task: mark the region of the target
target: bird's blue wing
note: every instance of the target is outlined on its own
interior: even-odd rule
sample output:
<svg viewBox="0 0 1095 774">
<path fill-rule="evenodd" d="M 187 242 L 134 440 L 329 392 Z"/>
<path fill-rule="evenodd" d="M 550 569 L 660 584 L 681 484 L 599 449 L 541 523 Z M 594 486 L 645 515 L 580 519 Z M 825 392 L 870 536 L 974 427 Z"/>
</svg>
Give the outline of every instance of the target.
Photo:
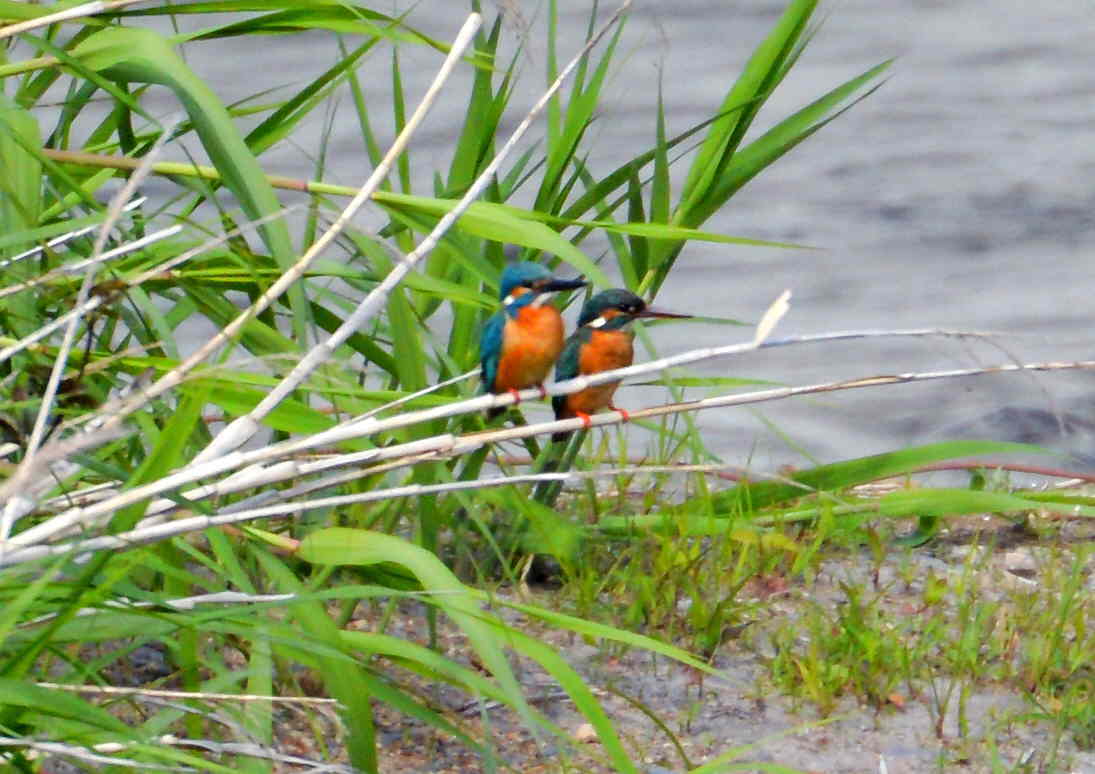
<svg viewBox="0 0 1095 774">
<path fill-rule="evenodd" d="M 560 355 L 556 362 L 555 381 L 558 382 L 574 378 L 579 375 L 581 350 L 584 343 L 588 342 L 590 337 L 588 328 L 580 328 L 568 338 Z M 566 396 L 558 395 L 552 398 L 553 407 L 558 418 L 566 404 Z"/>
<path fill-rule="evenodd" d="M 503 312 L 498 312 L 488 319 L 481 333 L 480 344 L 481 375 L 483 392 L 490 392 L 497 376 L 503 343 L 505 316 Z"/>
</svg>

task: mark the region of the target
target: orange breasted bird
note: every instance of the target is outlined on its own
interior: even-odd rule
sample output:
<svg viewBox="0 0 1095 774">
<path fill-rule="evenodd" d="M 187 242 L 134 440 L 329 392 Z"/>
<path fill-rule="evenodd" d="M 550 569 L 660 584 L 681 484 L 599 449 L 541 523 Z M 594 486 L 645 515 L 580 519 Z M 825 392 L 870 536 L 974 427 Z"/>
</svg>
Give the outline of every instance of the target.
<svg viewBox="0 0 1095 774">
<path fill-rule="evenodd" d="M 502 274 L 500 288 L 502 309 L 488 320 L 481 335 L 480 345 L 483 391 L 492 393 L 513 392 L 542 384 L 564 346 L 564 325 L 559 311 L 547 301 L 550 293 L 579 288 L 589 284 L 583 279 L 568 280 L 555 277 L 547 268 L 533 262 L 517 262 L 507 266 Z M 505 409 L 493 409 L 488 412 L 488 419 L 502 413 Z"/>
<path fill-rule="evenodd" d="M 555 380 L 559 382 L 577 377 L 628 366 L 633 362 L 633 332 L 627 329 L 630 323 L 639 318 L 688 318 L 692 315 L 671 313 L 649 307 L 643 299 L 626 289 L 611 289 L 596 294 L 585 303 L 579 317 L 578 328 L 567 340 L 557 364 Z M 613 397 L 620 383 L 618 381 L 587 388 L 575 393 L 555 396 L 552 401 L 556 419 L 580 417 L 589 426 L 589 415 L 605 408 L 619 412 L 627 420 L 627 412 L 614 406 Z M 562 442 L 569 438 L 570 432 L 553 434 L 553 441 Z"/>
</svg>

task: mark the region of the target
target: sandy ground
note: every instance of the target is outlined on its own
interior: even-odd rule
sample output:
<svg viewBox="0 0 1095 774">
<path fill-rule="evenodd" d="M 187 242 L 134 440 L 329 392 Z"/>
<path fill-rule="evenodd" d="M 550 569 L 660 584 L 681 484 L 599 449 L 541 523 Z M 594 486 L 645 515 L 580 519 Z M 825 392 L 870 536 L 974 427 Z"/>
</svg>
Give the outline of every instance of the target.
<svg viewBox="0 0 1095 774">
<path fill-rule="evenodd" d="M 756 622 L 727 636 L 711 662 L 720 674 L 715 677 L 649 652 L 588 640 L 495 605 L 511 624 L 554 648 L 586 679 L 614 723 L 626 749 L 643 767 L 643 774 L 683 773 L 737 750 L 735 771 L 786 771 L 765 764 L 813 774 L 917 774 L 936 772 L 1040 774 L 1095 774 L 1095 748 L 1079 749 L 1068 734 L 1058 734 L 1049 722 L 1033 717 L 1033 706 L 1016 690 L 989 683 L 973 685 L 966 697 L 965 734 L 955 692 L 939 725 L 932 690 L 899 688 L 881 707 L 867 706 L 845 695 L 826 718 L 806 700 L 795 702 L 772 687 L 767 661 L 775 653 L 770 634 L 783 624 L 796 621 L 806 605 L 836 606 L 845 603 L 841 583 L 888 590 L 885 604 L 895 611 L 912 610 L 922 599 L 923 578 L 956 576 L 969 566 L 971 555 L 984 541 L 984 521 L 972 518 L 965 524 L 955 524 L 930 546 L 905 554 L 896 550 L 879 566 L 877 580 L 868 554 L 848 553 L 825 560 L 810 584 L 775 579 L 747 587 L 743 594 L 760 603 Z M 500 761 L 486 761 L 451 738 L 384 705 L 377 704 L 377 731 L 381 745 L 380 770 L 386 774 L 467 774 L 511 770 L 531 774 L 611 771 L 595 734 L 563 690 L 535 664 L 521 659 L 514 666 L 531 704 L 576 741 L 570 744 L 544 734 L 536 739 L 511 711 L 492 702 L 482 705 L 457 689 L 430 683 L 381 661 L 375 664 L 423 702 L 475 736 L 490 735 L 500 753 Z M 991 553 L 984 556 L 976 582 L 986 597 L 1003 600 L 1043 582 L 1047 556 L 1059 563 L 1095 537 L 1095 524 L 1087 519 L 1056 528 L 1052 550 L 1034 535 L 998 527 Z M 275 710 L 276 754 L 325 763 L 320 770 L 348 774 L 345 746 L 347 732 L 331 707 L 279 705 Z M 114 685 L 147 685 L 172 675 L 162 647 L 152 644 L 139 647 L 110 678 Z M 409 600 L 388 621 L 387 633 L 425 645 L 429 636 L 423 605 Z M 462 632 L 442 622 L 438 644 L 447 658 L 475 667 Z M 523 590 L 521 601 L 565 610 L 565 592 L 544 585 Z M 96 770 L 94 765 L 53 758 L 42 763 L 47 774 L 77 774 Z M 379 611 L 362 603 L 350 627 L 375 631 Z M 1089 551 L 1084 581 L 1085 604 L 1095 604 L 1095 557 Z M 299 692 L 324 696 L 323 684 L 305 672 L 296 675 Z M 273 767 L 276 772 L 317 771 L 283 759 Z M 945 690 L 950 681 L 942 675 L 936 685 Z"/>
<path fill-rule="evenodd" d="M 966 699 L 967 733 L 961 734 L 957 697 L 950 700 L 939 736 L 931 691 L 909 696 L 899 694 L 883 708 L 866 707 L 845 696 L 825 721 L 808 702 L 795 707 L 790 699 L 766 688 L 764 635 L 725 641 L 712 661 L 722 677 L 701 676 L 692 668 L 636 650 L 605 648 L 512 614 L 511 621 L 553 646 L 590 681 L 632 754 L 646 766 L 645 774 L 688 771 L 682 752 L 695 767 L 737 748 L 747 748 L 736 759 L 739 763 L 778 764 L 805 772 L 832 774 L 872 772 L 919 774 L 926 772 L 992 772 L 995 756 L 1001 772 L 1095 774 L 1095 750 L 1078 750 L 1067 735 L 1057 737 L 1049 724 L 1030 717 L 1032 707 L 1018 692 L 991 685 L 973 687 Z M 587 754 L 549 740 L 537 743 L 501 708 L 480 709 L 461 694 L 434 690 L 436 699 L 471 722 L 486 717 L 508 763 L 521 772 L 613 771 L 600 760 L 599 743 L 564 693 L 545 676 L 526 664 L 521 678 L 538 709 L 585 744 Z M 489 770 L 484 763 L 429 731 L 393 714 L 384 723 L 383 772 L 476 772 Z M 867 557 L 850 556 L 827 562 L 809 588 L 785 588 L 767 597 L 765 611 L 771 624 L 793 615 L 806 597 L 823 604 L 840 604 L 840 581 L 870 582 Z M 999 544 L 979 582 L 1002 596 L 1039 581 L 1028 565 L 1035 547 Z M 938 576 L 960 571 L 971 549 L 958 530 L 929 549 L 913 552 L 914 560 Z M 421 632 L 422 619 L 411 611 L 397 623 L 409 637 Z M 896 563 L 889 560 L 881 566 L 879 581 L 884 587 L 898 576 Z M 551 589 L 532 589 L 533 600 L 550 608 L 554 601 Z M 451 632 L 445 634 L 451 657 L 460 659 L 461 637 Z M 681 750 L 638 706 L 650 711 L 677 737 Z M 911 600 L 921 591 L 915 584 L 907 589 Z M 1089 571 L 1086 586 L 1089 599 L 1094 585 Z M 889 602 L 900 607 L 903 598 L 898 593 Z M 1076 542 L 1090 541 L 1090 535 L 1075 534 Z"/>
</svg>

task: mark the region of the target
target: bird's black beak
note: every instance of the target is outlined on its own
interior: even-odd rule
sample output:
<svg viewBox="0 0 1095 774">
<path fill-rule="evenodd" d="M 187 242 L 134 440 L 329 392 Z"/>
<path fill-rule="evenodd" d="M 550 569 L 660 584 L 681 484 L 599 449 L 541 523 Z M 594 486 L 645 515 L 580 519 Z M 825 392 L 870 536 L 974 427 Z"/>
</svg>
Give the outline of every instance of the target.
<svg viewBox="0 0 1095 774">
<path fill-rule="evenodd" d="M 636 318 L 682 319 L 688 319 L 693 317 L 693 315 L 670 312 L 651 307 L 646 307 L 643 311 L 633 315 Z"/>
<path fill-rule="evenodd" d="M 538 292 L 556 292 L 581 288 L 589 284 L 584 278 L 572 279 L 566 279 L 552 278 L 537 286 Z"/>
</svg>

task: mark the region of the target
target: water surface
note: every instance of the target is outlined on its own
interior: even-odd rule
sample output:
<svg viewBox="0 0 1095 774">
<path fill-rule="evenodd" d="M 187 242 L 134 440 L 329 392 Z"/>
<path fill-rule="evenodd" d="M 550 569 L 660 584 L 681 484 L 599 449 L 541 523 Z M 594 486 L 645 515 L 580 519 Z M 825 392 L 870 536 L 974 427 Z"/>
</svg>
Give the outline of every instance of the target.
<svg viewBox="0 0 1095 774">
<path fill-rule="evenodd" d="M 775 350 L 699 367 L 700 372 L 802 384 L 885 373 L 958 368 L 1005 361 L 1090 358 L 1092 255 L 1095 239 L 1095 3 L 1075 1 L 1034 4 L 1012 0 L 871 2 L 847 0 L 824 7 L 828 19 L 800 62 L 760 116 L 758 131 L 841 82 L 890 57 L 899 57 L 884 87 L 759 176 L 706 226 L 709 230 L 814 245 L 821 250 L 797 251 L 691 244 L 657 300 L 664 307 L 755 320 L 784 287 L 794 290 L 793 309 L 780 328 L 781 335 L 858 328 L 940 327 L 1000 332 L 995 346 L 947 340 L 862 341 Z M 958 435 L 1032 440 L 1095 455 L 1086 419 L 1091 413 L 1091 373 L 996 376 L 850 392 L 705 413 L 701 418 L 712 447 L 732 462 L 777 463 L 828 460 Z M 752 48 L 772 25 L 784 3 L 696 0 L 667 3 L 637 0 L 621 46 L 624 53 L 591 136 L 591 165 L 602 174 L 652 144 L 658 77 L 663 78 L 670 133 L 680 132 L 713 112 Z M 192 63 L 231 100 L 268 86 L 295 83 L 329 65 L 335 52 L 327 35 L 278 38 L 275 68 L 268 47 L 244 40 L 233 58 L 223 57 L 224 42 L 189 49 Z M 463 119 L 466 77 L 461 75 L 411 147 L 417 169 L 445 168 L 453 130 Z M 344 95 L 328 150 L 328 179 L 353 185 L 366 178 L 368 167 L 348 96 Z M 691 325 L 657 330 L 662 354 L 745 338 L 741 329 Z M 450 39 L 465 17 L 461 2 L 416 4 L 409 22 L 441 38 Z M 271 172 L 309 177 L 313 162 L 306 150 L 323 129 L 318 120 L 295 144 L 278 148 L 265 159 Z M 507 129 L 543 84 L 544 44 L 534 39 L 523 61 L 524 77 Z M 404 64 L 409 100 L 416 101 L 439 63 L 437 52 L 407 49 Z M 561 2 L 563 52 L 575 51 L 586 33 L 588 2 Z M 370 108 L 381 119 L 390 115 L 389 84 L 365 81 Z M 636 407 L 663 399 L 655 387 L 623 390 L 620 403 Z M 538 6 L 519 3 L 524 18 L 536 19 Z"/>
</svg>

